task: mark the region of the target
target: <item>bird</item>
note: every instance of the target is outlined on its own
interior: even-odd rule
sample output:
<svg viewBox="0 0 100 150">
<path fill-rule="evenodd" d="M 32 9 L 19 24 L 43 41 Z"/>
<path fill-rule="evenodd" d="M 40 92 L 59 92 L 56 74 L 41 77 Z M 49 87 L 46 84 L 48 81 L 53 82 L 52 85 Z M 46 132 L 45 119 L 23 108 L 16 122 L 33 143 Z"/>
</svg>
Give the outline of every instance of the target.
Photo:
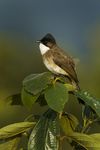
<svg viewBox="0 0 100 150">
<path fill-rule="evenodd" d="M 72 84 L 73 85 L 77 88 L 75 89 L 80 89 L 79 84 L 79 82 L 76 71 L 76 66 L 73 58 L 63 50 L 59 47 L 54 37 L 51 33 L 47 33 L 42 39 L 36 41 L 38 44 L 39 42 L 39 47 L 41 55 L 42 55 L 43 61 L 44 64 L 47 69 L 54 74 L 59 76 L 62 75 L 68 78 Z"/>
</svg>

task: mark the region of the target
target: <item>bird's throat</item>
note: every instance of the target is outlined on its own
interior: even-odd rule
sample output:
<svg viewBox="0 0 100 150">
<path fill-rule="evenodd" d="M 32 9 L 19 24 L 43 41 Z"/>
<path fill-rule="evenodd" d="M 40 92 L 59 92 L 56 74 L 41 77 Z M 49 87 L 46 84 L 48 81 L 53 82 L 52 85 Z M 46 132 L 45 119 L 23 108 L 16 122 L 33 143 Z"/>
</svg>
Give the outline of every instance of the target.
<svg viewBox="0 0 100 150">
<path fill-rule="evenodd" d="M 40 42 L 39 46 L 41 54 L 44 55 L 49 49 L 50 51 L 50 48 L 41 43 Z"/>
</svg>

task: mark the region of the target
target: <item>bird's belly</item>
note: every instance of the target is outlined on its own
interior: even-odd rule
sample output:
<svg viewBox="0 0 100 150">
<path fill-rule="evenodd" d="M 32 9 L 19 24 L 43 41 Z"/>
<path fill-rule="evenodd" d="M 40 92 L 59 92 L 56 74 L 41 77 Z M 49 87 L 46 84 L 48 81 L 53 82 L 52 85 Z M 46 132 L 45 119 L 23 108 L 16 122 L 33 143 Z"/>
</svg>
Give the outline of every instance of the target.
<svg viewBox="0 0 100 150">
<path fill-rule="evenodd" d="M 55 64 L 53 60 L 47 59 L 49 60 L 45 59 L 44 62 L 44 63 L 48 70 L 55 74 L 57 74 L 68 75 L 64 70 Z"/>
</svg>

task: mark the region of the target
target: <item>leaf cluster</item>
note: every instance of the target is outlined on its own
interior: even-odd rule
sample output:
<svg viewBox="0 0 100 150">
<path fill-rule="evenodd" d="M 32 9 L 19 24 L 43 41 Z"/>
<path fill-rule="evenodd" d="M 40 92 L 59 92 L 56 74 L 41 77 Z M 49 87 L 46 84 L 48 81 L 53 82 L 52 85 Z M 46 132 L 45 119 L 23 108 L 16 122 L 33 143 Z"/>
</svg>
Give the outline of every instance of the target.
<svg viewBox="0 0 100 150">
<path fill-rule="evenodd" d="M 63 141 L 64 139 L 71 145 L 73 149 L 80 150 L 84 149 L 91 150 L 99 150 L 100 148 L 100 135 L 99 133 L 89 134 L 89 128 L 90 130 L 92 124 L 97 123 L 99 123 L 100 117 L 100 100 L 97 99 L 90 95 L 89 92 L 81 90 L 77 91 L 74 86 L 66 82 L 66 79 L 65 79 L 61 77 L 55 77 L 52 73 L 48 72 L 44 72 L 44 73 L 30 75 L 23 80 L 23 85 L 22 90 L 20 94 L 13 95 L 7 98 L 5 101 L 11 105 L 23 105 L 28 108 L 32 109 L 32 106 L 37 102 L 42 106 L 46 105 L 48 106 L 48 110 L 36 119 L 35 119 L 34 114 L 30 117 L 34 119 L 34 121 L 26 121 L 9 125 L 0 129 L 0 141 L 1 139 L 0 149 L 3 150 L 3 148 L 10 150 L 15 149 L 17 150 L 22 136 L 27 135 L 28 140 L 27 149 L 30 150 L 56 150 L 63 149 Z M 82 102 L 84 104 L 80 104 L 82 108 L 82 121 L 80 122 L 73 114 L 66 112 L 64 112 L 64 109 L 70 99 L 69 95 L 72 93 L 77 100 Z"/>
</svg>

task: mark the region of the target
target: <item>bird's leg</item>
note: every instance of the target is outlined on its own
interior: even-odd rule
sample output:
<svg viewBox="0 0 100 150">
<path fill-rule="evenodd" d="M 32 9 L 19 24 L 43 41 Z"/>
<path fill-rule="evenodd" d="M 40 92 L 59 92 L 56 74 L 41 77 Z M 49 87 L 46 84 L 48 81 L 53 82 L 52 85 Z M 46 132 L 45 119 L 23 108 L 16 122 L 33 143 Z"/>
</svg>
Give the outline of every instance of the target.
<svg viewBox="0 0 100 150">
<path fill-rule="evenodd" d="M 55 85 L 55 83 L 59 80 L 60 82 L 60 77 L 56 75 L 54 76 L 53 85 Z"/>
</svg>

